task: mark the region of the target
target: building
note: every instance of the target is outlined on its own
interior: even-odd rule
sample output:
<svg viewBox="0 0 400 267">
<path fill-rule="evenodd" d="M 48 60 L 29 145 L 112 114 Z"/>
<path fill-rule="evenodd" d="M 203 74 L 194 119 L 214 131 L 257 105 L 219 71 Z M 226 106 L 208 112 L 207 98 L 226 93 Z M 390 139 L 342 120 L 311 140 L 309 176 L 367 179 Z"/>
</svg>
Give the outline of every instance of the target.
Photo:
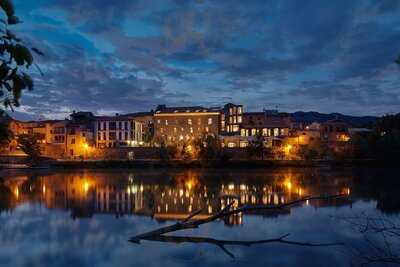
<svg viewBox="0 0 400 267">
<path fill-rule="evenodd" d="M 96 138 L 96 147 L 100 148 L 132 147 L 137 146 L 143 144 L 143 123 L 140 122 L 129 116 L 116 114 L 116 116 L 96 116 L 94 119 L 94 130 Z"/>
<path fill-rule="evenodd" d="M 244 113 L 243 105 L 236 105 L 231 103 L 227 103 L 224 107 L 221 112 L 221 116 L 220 127 L 221 132 L 231 134 L 235 134 L 239 133 L 241 124 L 243 119 L 243 111 Z"/>
<path fill-rule="evenodd" d="M 219 124 L 220 124 L 220 109 L 210 109 L 199 106 L 185 107 L 167 107 L 164 105 L 159 105 L 154 114 L 154 134 L 155 142 L 158 143 L 164 142 L 168 144 L 182 144 L 191 142 L 201 137 L 205 134 L 210 134 L 218 137 L 220 130 Z"/>
<path fill-rule="evenodd" d="M 126 114 L 122 115 L 128 117 L 137 122 L 140 122 L 142 125 L 142 136 L 143 146 L 150 146 L 153 140 L 154 134 L 154 127 L 153 110 L 149 112 L 139 112 Z"/>
</svg>

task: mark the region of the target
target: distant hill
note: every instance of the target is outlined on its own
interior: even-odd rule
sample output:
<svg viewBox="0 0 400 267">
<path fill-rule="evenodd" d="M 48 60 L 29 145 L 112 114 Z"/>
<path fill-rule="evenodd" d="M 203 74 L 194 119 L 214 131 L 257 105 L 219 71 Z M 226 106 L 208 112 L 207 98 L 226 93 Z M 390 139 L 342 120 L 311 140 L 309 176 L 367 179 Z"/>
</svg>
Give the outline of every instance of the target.
<svg viewBox="0 0 400 267">
<path fill-rule="evenodd" d="M 348 123 L 354 127 L 367 127 L 372 125 L 378 118 L 373 116 L 353 116 L 345 115 L 338 113 L 333 113 L 327 114 L 316 112 L 309 112 L 297 111 L 299 112 L 289 113 L 291 116 L 294 122 L 302 123 L 323 122 L 334 119 L 339 119 Z"/>
</svg>

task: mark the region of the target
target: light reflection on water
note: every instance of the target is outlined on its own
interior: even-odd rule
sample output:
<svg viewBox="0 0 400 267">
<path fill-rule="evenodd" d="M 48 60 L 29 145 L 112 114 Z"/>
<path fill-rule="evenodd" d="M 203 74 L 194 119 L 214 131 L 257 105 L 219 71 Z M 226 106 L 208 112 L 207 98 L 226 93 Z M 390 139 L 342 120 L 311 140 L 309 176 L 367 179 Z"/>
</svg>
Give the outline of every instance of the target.
<svg viewBox="0 0 400 267">
<path fill-rule="evenodd" d="M 248 265 L 281 264 L 285 266 L 334 266 L 347 265 L 351 259 L 343 248 L 314 248 L 290 247 L 282 245 L 264 245 L 248 248 L 231 248 L 239 258 L 233 262 L 213 246 L 184 244 L 176 245 L 145 242 L 140 246 L 127 243 L 130 236 L 147 231 L 186 217 L 197 209 L 203 209 L 199 217 L 204 217 L 223 209 L 233 198 L 239 205 L 280 204 L 309 195 L 334 194 L 349 194 L 352 198 L 330 201 L 310 201 L 291 209 L 257 212 L 227 218 L 222 222 L 217 221 L 190 232 L 190 234 L 226 239 L 256 239 L 271 238 L 290 233 L 292 239 L 314 242 L 361 242 L 361 237 L 343 222 L 336 220 L 335 216 L 353 215 L 363 212 L 374 214 L 390 213 L 397 214 L 398 200 L 385 188 L 387 195 L 377 194 L 380 185 L 372 184 L 370 180 L 379 175 L 368 172 L 340 171 L 307 169 L 281 169 L 283 170 L 231 171 L 166 170 L 144 171 L 116 170 L 112 171 L 82 171 L 49 173 L 10 173 L 5 175 L 0 198 L 0 265 L 9 266 L 39 265 L 78 266 L 156 266 L 160 264 L 198 266 L 228 264 L 236 266 Z"/>
</svg>

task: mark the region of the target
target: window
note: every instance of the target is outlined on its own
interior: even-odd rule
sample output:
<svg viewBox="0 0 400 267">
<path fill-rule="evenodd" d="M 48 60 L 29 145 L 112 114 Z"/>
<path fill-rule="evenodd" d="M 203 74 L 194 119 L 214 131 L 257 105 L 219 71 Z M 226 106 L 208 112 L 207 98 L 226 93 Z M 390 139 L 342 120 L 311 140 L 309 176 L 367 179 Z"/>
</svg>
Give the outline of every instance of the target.
<svg viewBox="0 0 400 267">
<path fill-rule="evenodd" d="M 192 120 L 190 119 L 188 119 L 188 125 L 192 125 Z"/>
<path fill-rule="evenodd" d="M 98 139 L 100 142 L 101 138 L 101 133 L 99 131 L 98 135 Z"/>
<path fill-rule="evenodd" d="M 209 128 L 207 127 L 205 127 L 205 131 L 208 132 L 209 132 Z"/>
<path fill-rule="evenodd" d="M 161 124 L 161 120 L 159 118 L 157 121 L 158 124 Z"/>
<path fill-rule="evenodd" d="M 115 140 L 116 138 L 116 133 L 114 132 L 109 132 L 109 140 Z"/>
<path fill-rule="evenodd" d="M 178 132 L 177 131 L 177 128 L 175 126 L 174 128 L 174 133 Z"/>
<path fill-rule="evenodd" d="M 122 132 L 119 132 L 118 137 L 119 140 L 122 140 Z"/>
<path fill-rule="evenodd" d="M 239 147 L 240 146 L 242 148 L 244 148 L 248 146 L 248 142 L 246 141 L 240 141 Z"/>
<path fill-rule="evenodd" d="M 103 132 L 103 140 L 106 140 L 106 134 L 107 133 Z"/>
<path fill-rule="evenodd" d="M 237 125 L 233 125 L 233 132 L 238 132 L 239 130 L 239 126 Z"/>
<path fill-rule="evenodd" d="M 190 127 L 190 133 L 193 133 L 193 129 L 194 128 Z"/>
<path fill-rule="evenodd" d="M 71 144 L 75 144 L 75 138 L 72 138 L 71 140 Z"/>
<path fill-rule="evenodd" d="M 257 134 L 257 129 L 253 129 L 255 128 L 251 129 L 251 134 L 252 136 L 256 136 Z"/>
<path fill-rule="evenodd" d="M 109 122 L 109 130 L 116 130 L 116 122 Z"/>
<path fill-rule="evenodd" d="M 233 148 L 237 146 L 236 145 L 234 142 L 229 142 L 228 145 L 229 148 Z"/>
<path fill-rule="evenodd" d="M 240 123 L 242 123 L 242 116 L 238 116 L 237 118 L 237 122 Z"/>
<path fill-rule="evenodd" d="M 122 122 L 119 122 L 119 129 L 122 129 L 123 125 Z"/>
<path fill-rule="evenodd" d="M 208 118 L 208 125 L 211 125 L 213 123 L 212 118 Z"/>
<path fill-rule="evenodd" d="M 168 125 L 168 120 L 165 120 L 165 125 Z"/>
<path fill-rule="evenodd" d="M 242 107 L 238 107 L 238 111 L 237 112 L 238 114 L 242 114 Z"/>
<path fill-rule="evenodd" d="M 128 121 L 125 121 L 124 125 L 125 123 L 125 130 L 128 130 Z"/>
<path fill-rule="evenodd" d="M 101 130 L 101 122 L 98 122 L 97 128 L 99 129 L 97 130 Z"/>
<path fill-rule="evenodd" d="M 125 135 L 125 140 L 126 140 L 130 139 L 128 137 L 128 132 L 126 130 Z"/>
<path fill-rule="evenodd" d="M 248 132 L 247 129 L 241 129 L 241 136 L 248 136 Z"/>
<path fill-rule="evenodd" d="M 263 136 L 267 136 L 268 134 L 267 128 L 263 128 L 262 130 L 262 134 Z"/>
<path fill-rule="evenodd" d="M 279 128 L 274 128 L 273 131 L 273 135 L 275 136 L 279 136 Z"/>
</svg>

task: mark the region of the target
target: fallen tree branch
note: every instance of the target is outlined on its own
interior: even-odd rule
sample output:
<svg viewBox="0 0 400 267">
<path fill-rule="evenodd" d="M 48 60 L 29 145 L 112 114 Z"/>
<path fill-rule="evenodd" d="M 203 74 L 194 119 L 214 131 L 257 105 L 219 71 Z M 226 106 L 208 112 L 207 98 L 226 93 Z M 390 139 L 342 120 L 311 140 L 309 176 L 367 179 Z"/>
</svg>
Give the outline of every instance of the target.
<svg viewBox="0 0 400 267">
<path fill-rule="evenodd" d="M 313 243 L 301 242 L 285 240 L 285 238 L 289 236 L 289 233 L 278 238 L 261 240 L 251 241 L 244 241 L 222 240 L 205 237 L 179 236 L 172 236 L 158 235 L 147 237 L 142 240 L 154 241 L 179 244 L 184 243 L 196 243 L 194 244 L 203 243 L 215 245 L 222 249 L 230 258 L 235 258 L 234 254 L 229 251 L 225 246 L 250 246 L 259 244 L 274 243 L 278 243 L 290 245 L 294 245 L 312 247 L 338 246 L 345 245 L 342 243 Z M 136 240 L 128 241 L 136 243 Z"/>
<path fill-rule="evenodd" d="M 199 210 L 191 214 L 185 219 L 172 225 L 164 227 L 135 236 L 129 239 L 129 242 L 140 243 L 140 240 L 147 240 L 152 237 L 162 235 L 173 232 L 187 229 L 191 229 L 198 228 L 200 225 L 208 223 L 224 217 L 236 214 L 243 213 L 251 211 L 281 209 L 293 206 L 300 203 L 310 200 L 324 200 L 335 199 L 345 197 L 347 196 L 342 194 L 341 195 L 319 196 L 309 196 L 286 203 L 278 205 L 258 205 L 254 206 L 246 205 L 235 209 L 231 209 L 235 201 L 230 202 L 227 206 L 217 213 L 206 218 L 202 219 L 195 220 L 194 217 L 199 214 L 202 210 Z"/>
</svg>

